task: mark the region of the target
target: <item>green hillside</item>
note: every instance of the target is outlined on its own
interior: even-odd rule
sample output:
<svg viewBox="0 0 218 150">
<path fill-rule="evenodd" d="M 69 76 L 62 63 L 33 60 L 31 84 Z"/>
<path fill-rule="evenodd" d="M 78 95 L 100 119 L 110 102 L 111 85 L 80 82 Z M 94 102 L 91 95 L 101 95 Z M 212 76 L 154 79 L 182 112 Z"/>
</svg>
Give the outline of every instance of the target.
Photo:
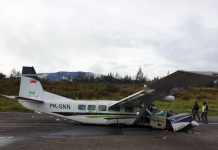
<svg viewBox="0 0 218 150">
<path fill-rule="evenodd" d="M 51 92 L 59 95 L 73 99 L 86 100 L 119 100 L 136 92 L 143 89 L 143 84 L 120 84 L 98 83 L 82 83 L 76 84 L 69 82 L 58 81 L 56 82 L 52 82 L 45 80 L 41 80 L 42 85 L 45 91 Z M 201 105 L 203 101 L 207 101 L 209 108 L 209 115 L 218 115 L 218 89 L 214 88 L 193 88 L 195 89 L 188 90 L 176 95 L 176 99 L 173 103 L 155 101 L 154 103 L 157 108 L 170 110 L 171 109 L 178 113 L 191 113 L 191 110 L 194 103 L 196 101 Z M 0 82 L 0 94 L 9 95 L 18 95 L 19 91 L 20 81 L 19 79 L 2 79 Z M 8 99 L 0 96 L 0 112 L 32 112 L 19 104 L 17 100 Z"/>
</svg>

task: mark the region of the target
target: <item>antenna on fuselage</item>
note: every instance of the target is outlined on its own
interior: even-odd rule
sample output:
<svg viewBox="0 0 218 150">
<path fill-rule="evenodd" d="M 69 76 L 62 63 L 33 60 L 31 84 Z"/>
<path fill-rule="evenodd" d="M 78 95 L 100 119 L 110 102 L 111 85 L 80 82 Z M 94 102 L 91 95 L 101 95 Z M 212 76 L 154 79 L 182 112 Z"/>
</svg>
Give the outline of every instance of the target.
<svg viewBox="0 0 218 150">
<path fill-rule="evenodd" d="M 74 96 L 77 100 L 78 101 L 77 97 L 74 95 Z"/>
</svg>

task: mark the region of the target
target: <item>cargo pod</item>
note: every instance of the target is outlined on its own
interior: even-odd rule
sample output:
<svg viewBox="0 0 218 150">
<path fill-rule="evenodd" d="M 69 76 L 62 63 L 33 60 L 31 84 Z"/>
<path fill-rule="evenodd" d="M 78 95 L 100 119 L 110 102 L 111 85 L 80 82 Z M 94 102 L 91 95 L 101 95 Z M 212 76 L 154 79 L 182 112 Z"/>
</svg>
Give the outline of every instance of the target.
<svg viewBox="0 0 218 150">
<path fill-rule="evenodd" d="M 195 125 L 198 126 L 197 122 L 193 121 L 193 119 L 190 114 L 179 114 L 177 115 L 171 116 L 167 118 L 171 124 L 173 128 L 174 131 L 177 131 L 189 125 L 192 125 L 193 123 L 197 124 Z"/>
</svg>

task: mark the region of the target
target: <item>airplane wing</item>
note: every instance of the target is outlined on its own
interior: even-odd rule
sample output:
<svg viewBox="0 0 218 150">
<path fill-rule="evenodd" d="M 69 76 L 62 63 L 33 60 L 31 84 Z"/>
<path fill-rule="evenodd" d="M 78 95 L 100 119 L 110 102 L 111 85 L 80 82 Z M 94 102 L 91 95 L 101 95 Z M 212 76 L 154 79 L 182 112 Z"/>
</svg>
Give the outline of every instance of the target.
<svg viewBox="0 0 218 150">
<path fill-rule="evenodd" d="M 148 85 L 147 84 L 147 88 L 134 94 L 127 97 L 117 102 L 110 105 L 109 107 L 118 106 L 122 106 L 120 105 L 127 106 L 133 106 L 135 107 L 140 106 L 144 106 L 139 113 L 134 121 L 135 124 L 140 118 L 143 114 L 147 108 L 149 104 L 153 103 L 154 100 L 173 101 L 174 97 L 169 95 L 174 95 L 187 89 L 204 85 L 208 83 L 218 79 L 218 73 L 216 72 L 204 72 L 184 71 L 177 71 L 159 80 Z"/>
<path fill-rule="evenodd" d="M 174 95 L 185 90 L 195 87 L 197 87 L 201 86 L 218 79 L 218 73 L 216 72 L 209 72 L 189 71 L 185 71 L 179 70 L 159 80 L 148 85 L 147 85 L 146 89 L 145 89 L 127 97 L 117 102 L 110 105 L 109 107 L 116 106 L 126 105 L 131 106 L 135 106 L 147 105 L 153 103 L 154 100 L 161 100 L 167 97 L 167 96 Z"/>
</svg>

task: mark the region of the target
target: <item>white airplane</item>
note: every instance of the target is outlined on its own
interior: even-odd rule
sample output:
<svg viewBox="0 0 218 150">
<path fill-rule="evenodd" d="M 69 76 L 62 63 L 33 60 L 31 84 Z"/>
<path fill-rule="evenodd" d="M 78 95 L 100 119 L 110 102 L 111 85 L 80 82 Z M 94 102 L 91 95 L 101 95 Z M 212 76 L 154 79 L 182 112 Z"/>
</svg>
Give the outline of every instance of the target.
<svg viewBox="0 0 218 150">
<path fill-rule="evenodd" d="M 19 96 L 17 98 L 20 104 L 29 109 L 51 115 L 60 117 L 82 123 L 90 124 L 111 125 L 109 124 L 128 125 L 143 125 L 152 126 L 153 128 L 164 129 L 169 127 L 176 131 L 186 127 L 197 127 L 199 124 L 193 120 L 190 114 L 176 114 L 170 111 L 160 110 L 151 105 L 155 100 L 169 102 L 175 101 L 174 95 L 187 89 L 203 85 L 214 80 L 218 79 L 218 74 L 214 72 L 196 72 L 178 71 L 148 85 L 142 90 L 119 101 L 101 100 L 86 100 L 80 101 L 67 98 L 51 93 L 44 91 L 36 73 L 34 67 L 23 67 L 20 86 Z M 139 113 L 137 115 L 137 107 L 141 108 Z M 14 98 L 10 96 L 2 95 L 9 98 Z"/>
</svg>

